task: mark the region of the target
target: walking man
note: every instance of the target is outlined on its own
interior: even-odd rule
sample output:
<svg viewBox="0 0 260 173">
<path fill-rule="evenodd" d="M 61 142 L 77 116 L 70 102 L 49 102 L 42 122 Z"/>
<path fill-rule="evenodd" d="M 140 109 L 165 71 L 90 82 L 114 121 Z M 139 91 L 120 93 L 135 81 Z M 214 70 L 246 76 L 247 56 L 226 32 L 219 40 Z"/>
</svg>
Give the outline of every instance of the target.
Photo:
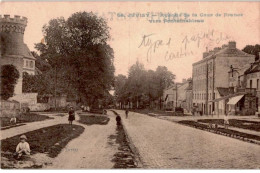
<svg viewBox="0 0 260 173">
<path fill-rule="evenodd" d="M 125 111 L 126 116 L 126 120 L 128 118 L 128 114 L 129 112 L 127 108 Z"/>
</svg>

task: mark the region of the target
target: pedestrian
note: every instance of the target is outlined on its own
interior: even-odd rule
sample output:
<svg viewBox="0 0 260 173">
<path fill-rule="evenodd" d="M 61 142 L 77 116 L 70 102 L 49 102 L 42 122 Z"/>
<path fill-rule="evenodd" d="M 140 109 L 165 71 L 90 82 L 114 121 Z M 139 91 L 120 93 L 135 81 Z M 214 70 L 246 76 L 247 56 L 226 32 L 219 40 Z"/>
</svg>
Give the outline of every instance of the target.
<svg viewBox="0 0 260 173">
<path fill-rule="evenodd" d="M 81 109 L 83 113 L 84 110 L 84 105 L 81 105 Z"/>
<path fill-rule="evenodd" d="M 121 118 L 118 114 L 116 117 L 116 121 L 118 126 L 121 125 Z"/>
<path fill-rule="evenodd" d="M 224 117 L 224 128 L 227 129 L 228 129 L 229 123 L 229 121 L 228 114 L 225 114 Z"/>
<path fill-rule="evenodd" d="M 15 151 L 14 156 L 16 159 L 20 159 L 23 155 L 28 155 L 26 156 L 30 155 L 30 148 L 29 143 L 26 142 L 27 138 L 25 135 L 21 135 L 23 136 L 20 136 L 20 142 L 17 146 L 16 149 L 16 153 Z"/>
<path fill-rule="evenodd" d="M 126 116 L 126 120 L 128 118 L 128 114 L 129 112 L 127 108 L 125 111 Z"/>
<path fill-rule="evenodd" d="M 69 116 L 68 120 L 70 125 L 72 125 L 73 120 L 75 120 L 75 112 L 73 108 L 74 107 L 70 107 L 69 114 L 68 112 Z"/>
</svg>

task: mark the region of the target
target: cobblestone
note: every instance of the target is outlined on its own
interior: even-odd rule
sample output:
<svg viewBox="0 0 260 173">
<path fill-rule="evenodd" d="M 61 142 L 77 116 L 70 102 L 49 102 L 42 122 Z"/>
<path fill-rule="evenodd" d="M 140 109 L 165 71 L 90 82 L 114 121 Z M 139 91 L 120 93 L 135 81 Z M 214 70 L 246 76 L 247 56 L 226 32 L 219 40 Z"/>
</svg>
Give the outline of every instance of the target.
<svg viewBox="0 0 260 173">
<path fill-rule="evenodd" d="M 228 137 L 219 135 L 205 131 L 203 131 L 164 120 L 137 113 L 130 112 L 127 120 L 126 118 L 125 120 L 124 111 L 117 111 L 121 116 L 129 137 L 139 152 L 141 160 L 145 168 L 195 168 L 205 168 L 209 169 L 226 168 L 240 169 L 251 168 L 259 168 L 260 162 L 260 147 L 257 145 L 241 141 Z"/>
</svg>

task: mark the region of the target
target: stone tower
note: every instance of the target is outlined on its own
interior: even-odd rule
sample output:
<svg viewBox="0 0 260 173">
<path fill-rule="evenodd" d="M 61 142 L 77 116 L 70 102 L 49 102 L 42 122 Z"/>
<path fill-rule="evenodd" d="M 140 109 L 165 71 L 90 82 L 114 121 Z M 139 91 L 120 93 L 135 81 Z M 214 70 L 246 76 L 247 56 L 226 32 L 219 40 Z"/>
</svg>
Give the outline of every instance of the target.
<svg viewBox="0 0 260 173">
<path fill-rule="evenodd" d="M 5 16 L 0 15 L 0 54 L 1 56 L 0 61 L 0 65 L 12 64 L 16 67 L 20 74 L 20 78 L 18 79 L 17 84 L 15 87 L 15 92 L 14 90 L 15 95 L 22 94 L 22 77 L 24 62 L 24 58 L 28 58 L 35 59 L 31 54 L 29 49 L 25 43 L 24 42 L 24 32 L 27 25 L 27 19 L 26 17 L 22 17 L 15 15 L 13 18 L 8 15 L 3 15 Z"/>
</svg>

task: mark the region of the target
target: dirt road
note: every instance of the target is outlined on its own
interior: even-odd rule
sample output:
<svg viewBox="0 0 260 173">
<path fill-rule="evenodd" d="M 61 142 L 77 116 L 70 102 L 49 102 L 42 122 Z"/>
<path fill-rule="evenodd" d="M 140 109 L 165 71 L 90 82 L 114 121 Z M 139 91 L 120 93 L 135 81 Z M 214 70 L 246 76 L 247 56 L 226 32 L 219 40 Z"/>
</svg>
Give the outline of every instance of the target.
<svg viewBox="0 0 260 173">
<path fill-rule="evenodd" d="M 47 169 L 83 169 L 81 168 L 90 169 L 96 169 L 94 168 L 103 169 L 108 169 L 113 168 L 114 164 L 112 160 L 114 155 L 117 151 L 118 145 L 114 142 L 108 143 L 110 136 L 116 134 L 116 124 L 115 117 L 113 113 L 109 112 L 108 116 L 110 120 L 107 125 L 93 125 L 89 126 L 76 122 L 74 123 L 85 127 L 85 131 L 77 138 L 68 143 L 66 147 L 62 151 L 53 161 L 52 165 L 48 166 Z"/>
</svg>

